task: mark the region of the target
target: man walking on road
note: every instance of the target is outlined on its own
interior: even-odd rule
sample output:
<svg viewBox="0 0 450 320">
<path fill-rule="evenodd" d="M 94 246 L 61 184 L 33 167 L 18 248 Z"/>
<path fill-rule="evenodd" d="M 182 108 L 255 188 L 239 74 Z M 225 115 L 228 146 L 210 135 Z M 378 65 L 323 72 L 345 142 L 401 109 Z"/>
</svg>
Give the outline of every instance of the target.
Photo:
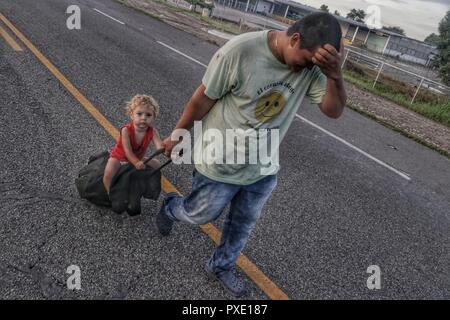
<svg viewBox="0 0 450 320">
<path fill-rule="evenodd" d="M 308 96 L 312 102 L 319 105 L 321 111 L 329 117 L 338 118 L 342 113 L 347 99 L 341 73 L 341 31 L 338 21 L 332 15 L 325 13 L 314 13 L 303 18 L 284 31 L 264 31 L 248 33 L 235 37 L 217 51 L 210 62 L 202 81 L 187 104 L 175 128 L 190 130 L 196 121 L 202 121 L 203 130 L 214 129 L 225 135 L 226 129 L 256 129 L 279 130 L 280 141 L 284 137 L 304 97 Z M 175 221 L 182 221 L 193 224 L 204 224 L 217 219 L 226 206 L 230 203 L 230 211 L 224 223 L 220 243 L 207 264 L 206 269 L 210 276 L 219 280 L 227 290 L 239 298 L 247 292 L 242 282 L 233 271 L 237 258 L 243 249 L 266 201 L 277 184 L 277 172 L 280 166 L 272 166 L 264 171 L 261 164 L 246 164 L 208 163 L 196 163 L 193 175 L 193 184 L 191 193 L 186 198 L 172 192 L 167 194 L 156 221 L 159 232 L 165 236 L 169 234 Z M 166 155 L 170 156 L 173 148 L 178 142 L 168 137 L 164 141 Z M 201 149 L 194 148 L 194 153 Z"/>
</svg>

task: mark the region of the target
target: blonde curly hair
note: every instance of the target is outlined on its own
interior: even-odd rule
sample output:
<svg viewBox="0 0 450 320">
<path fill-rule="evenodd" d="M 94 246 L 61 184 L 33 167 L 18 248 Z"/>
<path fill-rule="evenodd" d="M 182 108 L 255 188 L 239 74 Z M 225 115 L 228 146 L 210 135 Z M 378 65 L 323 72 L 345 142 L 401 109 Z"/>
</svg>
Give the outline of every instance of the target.
<svg viewBox="0 0 450 320">
<path fill-rule="evenodd" d="M 126 111 L 129 116 L 131 116 L 133 112 L 136 108 L 137 107 L 142 105 L 147 106 L 154 112 L 154 116 L 155 118 L 159 115 L 160 107 L 158 103 L 155 98 L 149 95 L 148 95 L 139 94 L 134 96 L 131 100 L 127 102 L 126 107 Z"/>
</svg>

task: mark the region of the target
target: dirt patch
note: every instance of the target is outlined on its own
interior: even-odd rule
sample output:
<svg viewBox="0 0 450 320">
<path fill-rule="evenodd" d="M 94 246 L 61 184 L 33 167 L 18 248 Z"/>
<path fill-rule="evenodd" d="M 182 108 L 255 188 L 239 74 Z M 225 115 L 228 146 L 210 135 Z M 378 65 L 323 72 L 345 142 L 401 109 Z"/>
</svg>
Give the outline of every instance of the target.
<svg viewBox="0 0 450 320">
<path fill-rule="evenodd" d="M 394 103 L 376 95 L 364 91 L 358 88 L 354 85 L 346 82 L 346 86 L 349 107 L 376 120 L 381 123 L 435 150 L 450 158 L 450 128 L 436 122 Z M 184 31 L 192 34 L 202 39 L 221 46 L 227 42 L 227 40 L 208 33 L 207 30 L 211 29 L 211 25 L 194 17 L 187 15 L 173 7 L 160 3 L 149 0 L 115 0 L 121 3 L 144 12 L 151 16 L 156 18 Z"/>
<path fill-rule="evenodd" d="M 220 47 L 227 42 L 227 40 L 208 33 L 207 30 L 212 28 L 209 24 L 186 14 L 182 12 L 182 10 L 175 7 L 171 8 L 169 5 L 149 0 L 115 0 L 118 2 L 143 12 L 172 26 L 179 29 L 194 35 L 204 40 L 217 45 Z"/>
</svg>

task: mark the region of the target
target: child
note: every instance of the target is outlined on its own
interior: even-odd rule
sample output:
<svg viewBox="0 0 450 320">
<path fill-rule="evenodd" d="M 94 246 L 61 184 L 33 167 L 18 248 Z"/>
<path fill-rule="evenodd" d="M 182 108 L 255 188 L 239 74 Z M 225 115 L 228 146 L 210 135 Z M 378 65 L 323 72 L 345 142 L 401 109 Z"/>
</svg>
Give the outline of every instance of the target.
<svg viewBox="0 0 450 320">
<path fill-rule="evenodd" d="M 151 96 L 145 95 L 136 95 L 127 103 L 126 110 L 132 121 L 121 128 L 120 137 L 110 154 L 110 157 L 105 168 L 103 179 L 104 186 L 109 195 L 111 182 L 121 165 L 129 163 L 133 164 L 136 169 L 141 170 L 146 167 L 142 160 L 146 152 L 151 141 L 154 142 L 156 149 L 162 148 L 162 141 L 157 131 L 153 126 L 154 121 L 159 113 L 159 106 L 155 99 Z M 156 160 L 151 160 L 153 167 L 160 163 Z"/>
</svg>

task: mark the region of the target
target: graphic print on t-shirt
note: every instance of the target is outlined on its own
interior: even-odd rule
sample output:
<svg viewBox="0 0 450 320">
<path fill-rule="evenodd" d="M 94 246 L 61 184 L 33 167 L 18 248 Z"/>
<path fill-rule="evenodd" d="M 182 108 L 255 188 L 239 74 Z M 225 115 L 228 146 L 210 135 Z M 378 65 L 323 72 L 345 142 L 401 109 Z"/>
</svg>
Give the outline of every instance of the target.
<svg viewBox="0 0 450 320">
<path fill-rule="evenodd" d="M 269 121 L 279 115 L 283 110 L 286 105 L 286 100 L 280 91 L 273 91 L 258 99 L 256 104 L 255 113 L 255 118 L 259 121 L 263 123 Z"/>
</svg>

